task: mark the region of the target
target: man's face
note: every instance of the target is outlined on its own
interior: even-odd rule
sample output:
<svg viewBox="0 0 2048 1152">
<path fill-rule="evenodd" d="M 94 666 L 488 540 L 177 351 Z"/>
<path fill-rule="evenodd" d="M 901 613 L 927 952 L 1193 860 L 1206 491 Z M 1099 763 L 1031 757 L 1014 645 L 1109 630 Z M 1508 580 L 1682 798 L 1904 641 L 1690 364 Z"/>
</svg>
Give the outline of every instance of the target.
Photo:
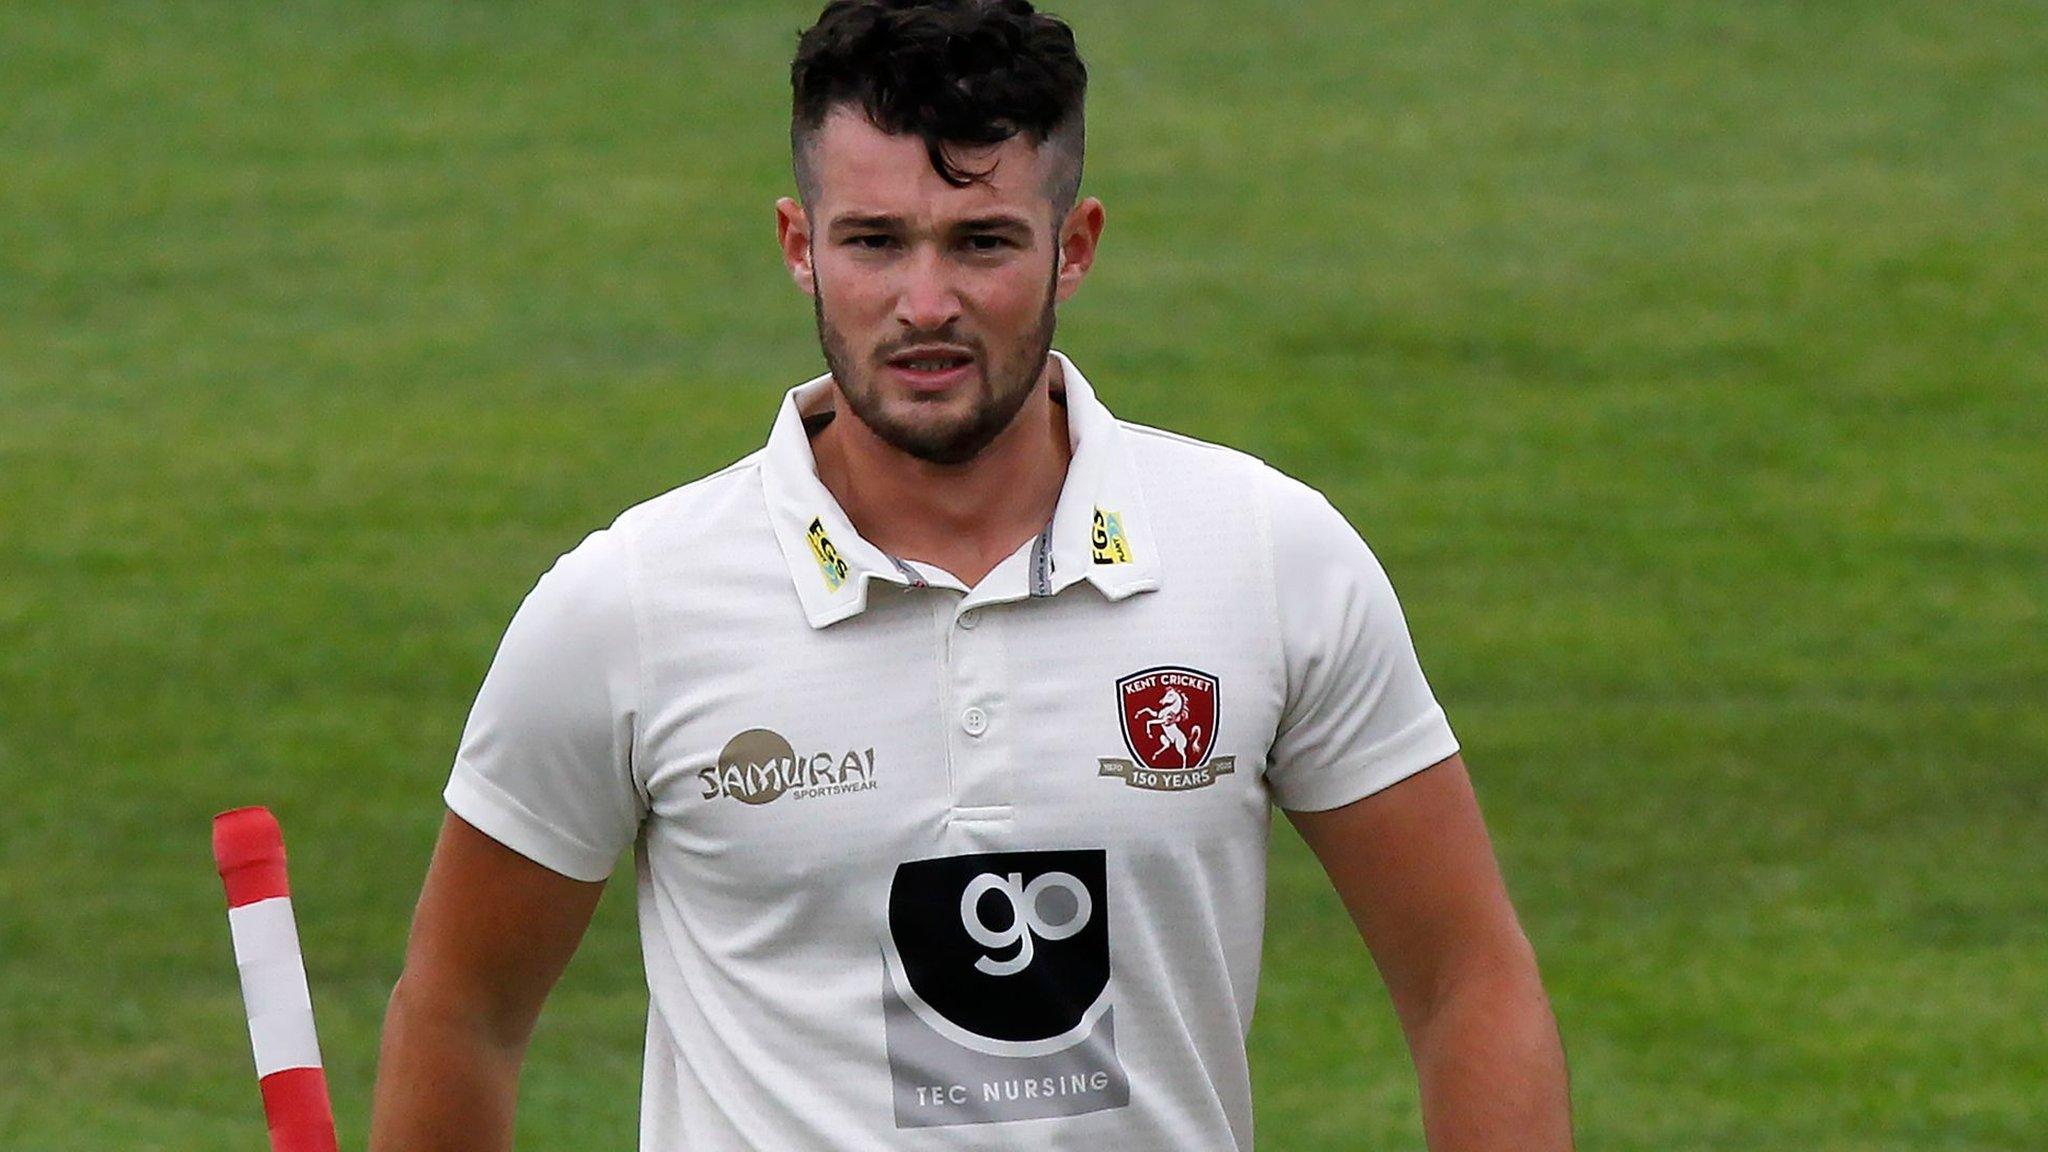
<svg viewBox="0 0 2048 1152">
<path fill-rule="evenodd" d="M 952 158 L 964 169 L 991 170 L 988 179 L 960 189 L 947 184 L 931 166 L 921 138 L 885 134 L 855 110 L 832 112 L 812 141 L 813 202 L 800 207 L 786 199 L 778 207 L 785 257 L 799 284 L 812 294 L 820 339 L 828 367 L 853 414 L 885 442 L 918 459 L 947 465 L 969 461 L 1008 426 L 1031 394 L 1043 371 L 1054 330 L 1054 303 L 1071 294 L 1086 263 L 1069 275 L 1061 266 L 1062 240 L 1078 217 L 1090 258 L 1101 207 L 1090 200 L 1056 222 L 1046 182 L 1056 158 L 1018 136 L 995 147 L 957 151 Z"/>
</svg>

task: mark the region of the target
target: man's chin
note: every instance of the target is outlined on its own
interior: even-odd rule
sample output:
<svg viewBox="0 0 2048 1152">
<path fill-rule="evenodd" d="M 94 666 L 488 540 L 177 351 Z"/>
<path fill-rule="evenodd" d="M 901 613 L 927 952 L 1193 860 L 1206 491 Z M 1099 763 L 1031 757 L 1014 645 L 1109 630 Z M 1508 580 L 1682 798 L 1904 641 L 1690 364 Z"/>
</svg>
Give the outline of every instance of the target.
<svg viewBox="0 0 2048 1152">
<path fill-rule="evenodd" d="M 861 403 L 851 396 L 854 417 L 876 438 L 901 452 L 928 463 L 955 464 L 970 461 L 1001 429 L 988 427 L 995 415 L 976 404 L 973 396 L 957 394 L 944 396 L 909 397 L 892 396 L 878 406 Z"/>
<path fill-rule="evenodd" d="M 1001 428 L 987 429 L 976 423 L 966 425 L 950 424 L 944 426 L 893 424 L 873 429 L 880 438 L 894 448 L 925 463 L 943 466 L 957 466 L 971 462 L 993 441 Z"/>
<path fill-rule="evenodd" d="M 931 465 L 956 466 L 972 462 L 1014 421 L 1030 394 L 1029 384 L 1009 395 L 993 395 L 978 361 L 962 385 L 921 392 L 903 387 L 900 374 L 886 368 L 848 388 L 843 380 L 840 389 L 855 417 L 880 441 L 913 458 Z"/>
</svg>

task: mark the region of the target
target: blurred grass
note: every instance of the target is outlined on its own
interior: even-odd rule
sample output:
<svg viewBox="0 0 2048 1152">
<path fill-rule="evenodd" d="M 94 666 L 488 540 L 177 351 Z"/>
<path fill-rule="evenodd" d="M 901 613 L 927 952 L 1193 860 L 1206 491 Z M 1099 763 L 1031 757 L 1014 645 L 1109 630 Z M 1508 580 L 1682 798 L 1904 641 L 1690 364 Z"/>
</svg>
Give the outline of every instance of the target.
<svg viewBox="0 0 2048 1152">
<path fill-rule="evenodd" d="M 1584 1148 L 2035 1150 L 2048 1145 L 2048 718 L 2048 452 L 2048 23 L 2035 3 L 1324 3 L 1128 4 L 1071 10 L 1092 67 L 1090 189 L 1109 203 L 1108 247 L 1060 338 L 1125 416 L 1241 445 L 1326 489 L 1371 538 L 1401 589 L 1426 664 L 1459 729 L 1570 1049 Z M 438 813 L 436 795 L 466 707 L 510 610 L 553 556 L 621 508 L 754 448 L 781 389 L 815 370 L 808 312 L 773 259 L 769 202 L 785 190 L 786 55 L 810 5 L 15 3 L 0 14 L 0 789 L 0 1148 L 261 1148 L 233 971 L 203 845 L 213 810 L 259 799 L 283 815 L 344 1141 L 362 1141 L 379 1018 Z M 1368 959 L 1299 843 L 1281 835 L 1255 1061 L 1262 1147 L 1421 1148 L 1412 1074 Z M 630 1147 L 644 1001 L 627 893 L 617 885 L 543 1023 L 524 1086 L 522 1147 Z"/>
</svg>

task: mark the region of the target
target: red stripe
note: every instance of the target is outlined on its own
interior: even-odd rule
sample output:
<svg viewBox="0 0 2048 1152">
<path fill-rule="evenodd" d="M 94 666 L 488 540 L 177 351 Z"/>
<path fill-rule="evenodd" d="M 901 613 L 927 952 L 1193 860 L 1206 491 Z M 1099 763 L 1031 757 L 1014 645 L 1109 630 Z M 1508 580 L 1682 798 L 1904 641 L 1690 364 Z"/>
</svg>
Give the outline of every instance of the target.
<svg viewBox="0 0 2048 1152">
<path fill-rule="evenodd" d="M 213 849 L 217 867 L 225 886 L 229 907 L 239 907 L 262 900 L 289 895 L 281 830 L 275 818 L 266 808 L 253 807 L 237 809 L 217 815 L 213 827 Z"/>
<path fill-rule="evenodd" d="M 289 895 L 288 879 L 283 861 L 253 865 L 222 875 L 229 907 L 237 908 L 263 900 Z"/>
<path fill-rule="evenodd" d="M 326 1081 L 321 1068 L 296 1068 L 278 1071 L 259 1081 L 273 1152 L 338 1152 L 338 1145 Z"/>
</svg>

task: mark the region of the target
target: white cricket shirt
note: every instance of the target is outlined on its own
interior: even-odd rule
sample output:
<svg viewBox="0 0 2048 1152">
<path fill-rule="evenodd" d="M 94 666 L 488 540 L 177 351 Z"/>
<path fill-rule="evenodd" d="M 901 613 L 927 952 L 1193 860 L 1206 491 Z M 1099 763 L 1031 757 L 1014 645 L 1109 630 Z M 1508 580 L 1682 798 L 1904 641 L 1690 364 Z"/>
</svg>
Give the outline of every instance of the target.
<svg viewBox="0 0 2048 1152">
<path fill-rule="evenodd" d="M 1253 1147 L 1246 1039 L 1259 977 L 1270 805 L 1327 810 L 1375 792 L 1450 755 L 1458 747 L 1419 667 L 1393 591 L 1365 544 L 1323 497 L 1244 454 L 1115 420 L 1061 356 L 1073 456 L 1052 523 L 970 590 L 939 570 L 894 559 L 860 538 L 816 476 L 803 418 L 830 401 L 825 377 L 790 391 L 763 451 L 632 509 L 559 560 L 516 613 L 472 711 L 444 798 L 456 815 L 542 865 L 584 881 L 602 879 L 633 845 L 649 997 L 641 1128 L 645 1152 L 864 1152 L 981 1149 L 1195 1152 Z"/>
</svg>

